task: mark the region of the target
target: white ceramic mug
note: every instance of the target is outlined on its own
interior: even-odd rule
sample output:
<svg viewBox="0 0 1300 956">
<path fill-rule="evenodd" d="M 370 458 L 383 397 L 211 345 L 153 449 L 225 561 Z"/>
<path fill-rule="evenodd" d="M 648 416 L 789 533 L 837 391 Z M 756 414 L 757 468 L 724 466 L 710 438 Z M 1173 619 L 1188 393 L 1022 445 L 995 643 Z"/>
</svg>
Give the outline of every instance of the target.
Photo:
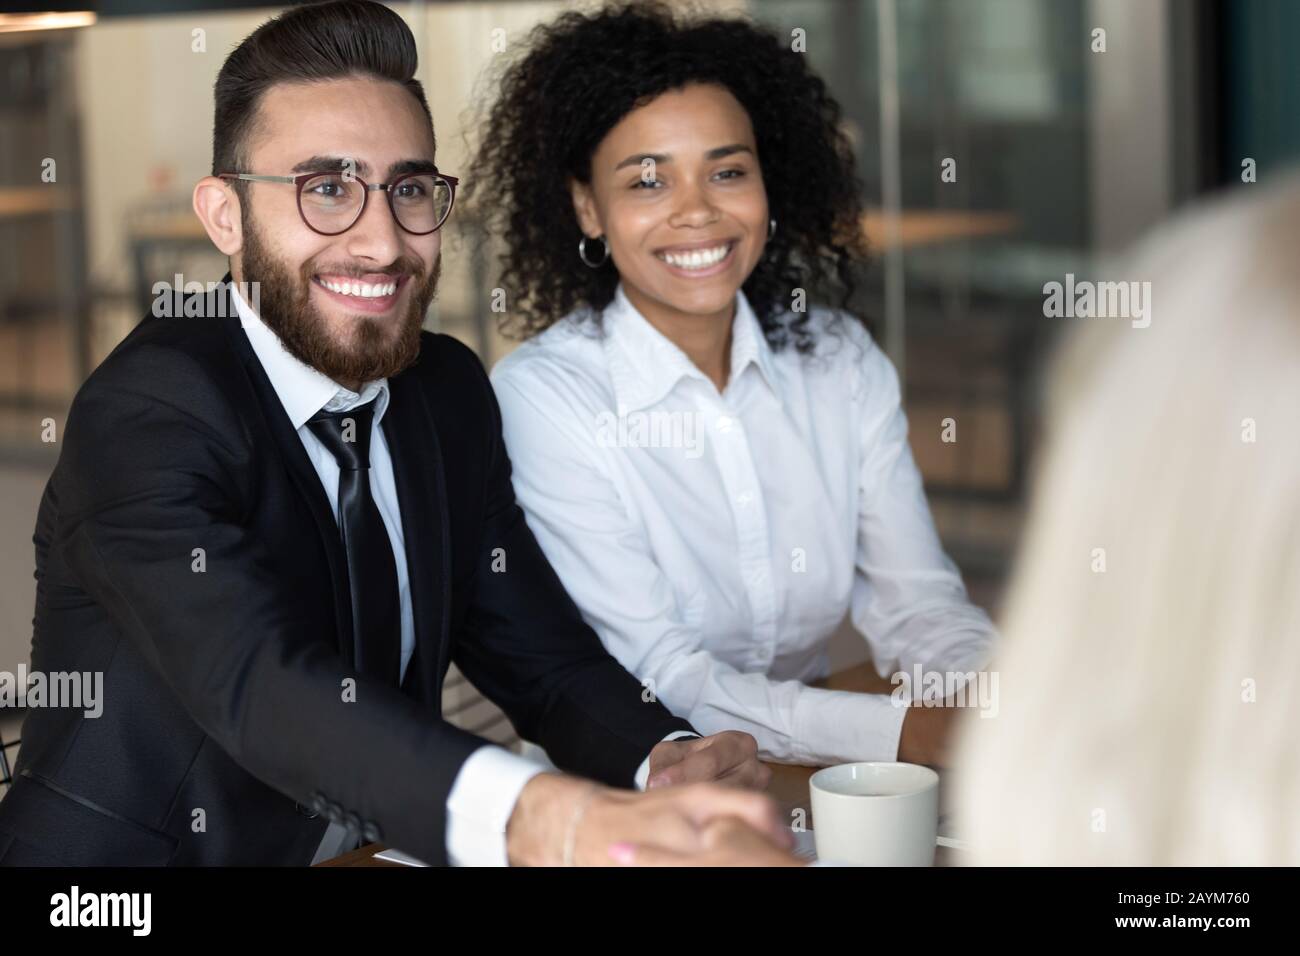
<svg viewBox="0 0 1300 956">
<path fill-rule="evenodd" d="M 914 764 L 891 762 L 859 762 L 828 767 L 813 774 L 810 781 L 814 839 L 819 860 L 867 866 L 931 866 L 934 862 L 937 832 L 939 775 L 932 769 Z"/>
</svg>

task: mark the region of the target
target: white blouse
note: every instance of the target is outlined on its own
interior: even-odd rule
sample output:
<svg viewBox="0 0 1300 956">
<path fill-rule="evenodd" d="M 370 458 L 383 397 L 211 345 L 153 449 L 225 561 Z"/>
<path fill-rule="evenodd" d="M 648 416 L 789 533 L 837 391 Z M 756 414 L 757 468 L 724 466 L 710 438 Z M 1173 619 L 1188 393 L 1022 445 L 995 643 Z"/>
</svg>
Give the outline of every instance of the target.
<svg viewBox="0 0 1300 956">
<path fill-rule="evenodd" d="M 818 337 L 813 354 L 771 350 L 743 293 L 737 293 L 729 382 L 721 393 L 690 359 L 636 310 L 620 286 L 598 329 L 571 316 L 525 343 L 498 364 L 493 373 L 517 495 L 531 528 L 572 598 L 611 653 L 671 710 L 706 734 L 732 729 L 752 733 L 765 759 L 812 764 L 896 759 L 904 708 L 885 696 L 807 687 L 828 672 L 827 642 L 847 612 L 866 641 L 881 676 L 915 669 L 966 673 L 985 665 L 994 632 L 988 617 L 969 602 L 959 574 L 938 540 L 909 447 L 895 370 L 858 321 L 827 310 L 811 309 L 808 323 Z"/>
</svg>

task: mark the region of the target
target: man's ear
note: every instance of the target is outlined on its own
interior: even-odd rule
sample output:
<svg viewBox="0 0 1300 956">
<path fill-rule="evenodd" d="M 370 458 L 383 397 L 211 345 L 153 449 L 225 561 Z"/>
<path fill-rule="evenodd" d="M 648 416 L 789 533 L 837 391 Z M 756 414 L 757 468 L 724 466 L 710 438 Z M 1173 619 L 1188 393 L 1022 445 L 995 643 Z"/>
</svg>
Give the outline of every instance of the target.
<svg viewBox="0 0 1300 956">
<path fill-rule="evenodd" d="M 193 208 L 210 238 L 219 251 L 228 256 L 233 256 L 241 250 L 243 244 L 241 210 L 239 197 L 227 183 L 214 176 L 206 176 L 196 183 L 192 198 Z"/>
<path fill-rule="evenodd" d="M 599 217 L 590 186 L 573 179 L 569 179 L 569 187 L 575 212 L 581 232 L 590 238 L 595 238 L 604 235 L 605 231 Z"/>
</svg>

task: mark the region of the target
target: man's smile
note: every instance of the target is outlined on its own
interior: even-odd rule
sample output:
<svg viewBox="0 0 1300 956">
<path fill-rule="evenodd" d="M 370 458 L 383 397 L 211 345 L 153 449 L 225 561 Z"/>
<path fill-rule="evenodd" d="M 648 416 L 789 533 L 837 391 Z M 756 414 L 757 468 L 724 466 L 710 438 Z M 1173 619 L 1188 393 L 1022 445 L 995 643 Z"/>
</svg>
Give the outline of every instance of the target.
<svg viewBox="0 0 1300 956">
<path fill-rule="evenodd" d="M 312 277 L 312 284 L 327 298 L 344 305 L 350 309 L 373 314 L 385 314 L 396 306 L 410 280 L 410 275 L 395 276 L 380 274 L 372 274 L 357 278 L 339 275 L 321 274 Z"/>
</svg>

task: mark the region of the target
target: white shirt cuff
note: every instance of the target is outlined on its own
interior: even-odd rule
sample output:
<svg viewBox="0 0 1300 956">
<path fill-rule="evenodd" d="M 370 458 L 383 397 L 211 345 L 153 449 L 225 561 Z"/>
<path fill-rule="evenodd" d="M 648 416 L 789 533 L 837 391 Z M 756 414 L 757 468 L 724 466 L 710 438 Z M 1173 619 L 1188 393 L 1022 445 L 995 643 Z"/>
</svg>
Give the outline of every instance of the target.
<svg viewBox="0 0 1300 956">
<path fill-rule="evenodd" d="M 900 705 L 888 697 L 891 709 L 889 716 L 882 716 L 876 730 L 869 735 L 872 744 L 883 748 L 881 757 L 864 759 L 876 759 L 888 762 L 897 761 L 903 723 L 907 715 L 908 708 Z"/>
<path fill-rule="evenodd" d="M 446 845 L 450 863 L 457 866 L 507 866 L 506 827 L 523 787 L 534 777 L 548 768 L 496 746 L 482 746 L 465 761 L 458 773 L 447 801 Z"/>
<path fill-rule="evenodd" d="M 789 763 L 824 766 L 847 762 L 870 761 L 894 762 L 898 760 L 898 748 L 907 707 L 888 694 L 861 693 L 805 687 L 797 699 L 788 739 Z"/>
<path fill-rule="evenodd" d="M 636 790 L 645 791 L 649 773 L 649 762 L 650 758 L 648 754 L 637 770 L 634 780 Z M 682 737 L 689 737 L 703 736 L 691 731 L 678 731 L 670 734 L 664 738 L 662 742 L 670 741 L 678 739 Z"/>
</svg>

